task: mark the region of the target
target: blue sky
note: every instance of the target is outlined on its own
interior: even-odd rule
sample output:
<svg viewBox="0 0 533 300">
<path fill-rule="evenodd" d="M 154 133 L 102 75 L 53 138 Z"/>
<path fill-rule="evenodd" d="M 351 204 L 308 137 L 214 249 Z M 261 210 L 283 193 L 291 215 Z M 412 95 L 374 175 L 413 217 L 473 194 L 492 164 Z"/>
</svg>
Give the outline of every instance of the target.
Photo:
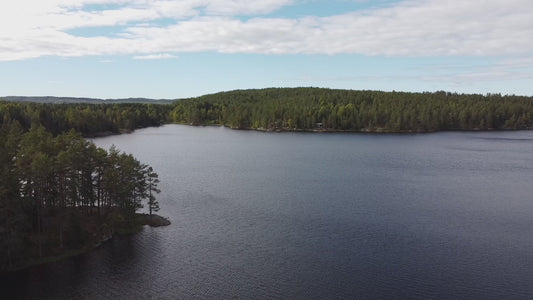
<svg viewBox="0 0 533 300">
<path fill-rule="evenodd" d="M 0 6 L 0 95 L 40 95 L 109 98 L 141 97 L 174 99 L 236 89 L 309 86 L 350 89 L 413 91 L 430 91 L 443 90 L 462 93 L 501 93 L 533 96 L 533 3 L 529 0 L 480 0 L 476 1 L 442 0 L 329 0 L 150 0 L 2 0 Z"/>
</svg>

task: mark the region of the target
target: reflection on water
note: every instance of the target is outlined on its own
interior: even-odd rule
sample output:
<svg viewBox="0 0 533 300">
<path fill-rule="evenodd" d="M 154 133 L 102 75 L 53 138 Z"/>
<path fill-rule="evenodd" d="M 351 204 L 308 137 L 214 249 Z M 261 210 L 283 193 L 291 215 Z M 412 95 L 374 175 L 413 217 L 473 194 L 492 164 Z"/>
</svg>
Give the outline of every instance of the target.
<svg viewBox="0 0 533 300">
<path fill-rule="evenodd" d="M 95 139 L 97 144 L 106 148 L 113 144 L 154 167 L 161 179 L 159 200 L 162 214 L 169 217 L 173 225 L 161 228 L 147 228 L 135 236 L 115 238 L 92 252 L 69 260 L 33 268 L 2 280 L 2 297 L 26 299 L 112 299 L 159 298 L 164 299 L 195 298 L 316 298 L 420 298 L 533 299 L 533 233 L 533 187 L 530 183 L 533 176 L 533 132 L 463 133 L 444 133 L 420 135 L 388 135 L 265 133 L 249 131 L 234 131 L 224 128 L 169 125 L 159 128 L 147 128 L 131 134 Z"/>
</svg>

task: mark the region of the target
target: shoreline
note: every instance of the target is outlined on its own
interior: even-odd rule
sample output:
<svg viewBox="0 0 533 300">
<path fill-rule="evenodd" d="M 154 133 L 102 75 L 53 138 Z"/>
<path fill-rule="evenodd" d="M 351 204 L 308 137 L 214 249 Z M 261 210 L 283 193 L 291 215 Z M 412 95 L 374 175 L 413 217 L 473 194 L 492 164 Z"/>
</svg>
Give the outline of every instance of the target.
<svg viewBox="0 0 533 300">
<path fill-rule="evenodd" d="M 533 127 L 513 129 L 501 129 L 491 128 L 483 129 L 479 128 L 469 129 L 459 129 L 461 128 L 442 130 L 402 130 L 398 131 L 381 128 L 369 129 L 367 128 L 358 130 L 350 129 L 337 129 L 325 128 L 303 129 L 275 128 L 271 129 L 259 128 L 240 128 L 219 124 L 201 124 L 179 123 L 168 123 L 162 125 L 183 125 L 195 127 L 224 127 L 232 130 L 255 131 L 269 133 L 285 133 L 283 132 L 292 133 L 343 133 L 366 134 L 393 134 L 398 135 L 421 134 L 427 134 L 445 132 L 510 132 L 529 131 L 533 130 Z"/>
<path fill-rule="evenodd" d="M 80 248 L 66 250 L 62 253 L 55 255 L 32 259 L 25 264 L 12 268 L 13 269 L 0 270 L 0 275 L 6 275 L 27 270 L 33 267 L 61 261 L 87 253 L 99 247 L 106 242 L 111 240 L 116 236 L 126 236 L 135 234 L 143 230 L 144 226 L 159 227 L 169 226 L 172 223 L 166 218 L 156 214 L 149 215 L 144 213 L 136 213 L 133 224 L 128 227 L 124 228 L 120 226 L 117 226 L 108 233 L 95 240 L 88 240 L 86 245 Z"/>
<path fill-rule="evenodd" d="M 118 132 L 109 131 L 92 133 L 91 134 L 83 135 L 84 138 L 98 138 L 112 136 L 124 134 L 129 134 L 134 132 L 136 130 L 124 129 L 123 130 L 119 130 Z"/>
<path fill-rule="evenodd" d="M 167 125 L 182 125 L 196 127 L 223 127 L 233 130 L 254 131 L 268 133 L 331 133 L 374 134 L 379 135 L 383 134 L 402 135 L 427 134 L 449 132 L 509 132 L 532 131 L 533 127 L 513 129 L 501 129 L 491 128 L 483 129 L 479 128 L 475 129 L 462 129 L 458 128 L 454 129 L 438 130 L 402 130 L 398 131 L 381 128 L 369 129 L 367 128 L 358 130 L 350 129 L 339 129 L 323 128 L 303 129 L 295 128 L 291 129 L 287 128 L 275 128 L 271 129 L 259 128 L 240 128 L 219 124 L 196 124 L 186 123 L 173 122 L 169 123 L 166 123 L 155 126 L 142 127 L 131 130 L 121 130 L 118 132 L 99 132 L 83 136 L 88 139 L 103 138 L 111 136 L 134 133 L 138 129 L 161 127 Z"/>
</svg>

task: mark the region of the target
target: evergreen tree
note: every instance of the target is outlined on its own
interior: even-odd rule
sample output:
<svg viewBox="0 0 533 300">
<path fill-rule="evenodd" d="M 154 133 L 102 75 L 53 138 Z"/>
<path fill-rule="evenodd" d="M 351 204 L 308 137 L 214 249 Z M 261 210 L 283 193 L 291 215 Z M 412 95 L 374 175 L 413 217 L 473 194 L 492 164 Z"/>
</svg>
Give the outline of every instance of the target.
<svg viewBox="0 0 533 300">
<path fill-rule="evenodd" d="M 159 211 L 159 204 L 154 195 L 160 193 L 160 191 L 157 187 L 159 182 L 160 182 L 158 178 L 158 174 L 153 171 L 152 167 L 148 167 L 146 175 L 146 179 L 148 184 L 148 202 L 149 214 L 152 215 L 152 212 L 156 212 Z"/>
</svg>

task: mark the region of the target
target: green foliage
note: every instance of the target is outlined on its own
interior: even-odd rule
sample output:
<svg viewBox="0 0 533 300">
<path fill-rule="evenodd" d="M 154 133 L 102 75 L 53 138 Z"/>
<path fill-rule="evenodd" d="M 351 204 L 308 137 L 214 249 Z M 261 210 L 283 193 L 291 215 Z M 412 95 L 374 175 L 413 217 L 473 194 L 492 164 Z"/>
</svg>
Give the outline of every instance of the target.
<svg viewBox="0 0 533 300">
<path fill-rule="evenodd" d="M 152 212 L 156 212 L 160 210 L 159 204 L 156 199 L 154 194 L 156 194 L 160 193 L 160 191 L 157 187 L 158 183 L 160 182 L 158 178 L 158 174 L 153 171 L 152 167 L 148 167 L 146 174 L 147 178 L 148 200 L 149 215 L 151 216 Z"/>
<path fill-rule="evenodd" d="M 66 236 L 66 243 L 69 248 L 75 249 L 83 246 L 87 239 L 89 233 L 83 228 L 80 215 L 77 213 L 71 213 L 69 217 L 68 228 Z"/>
<path fill-rule="evenodd" d="M 130 154 L 121 153 L 114 146 L 108 151 L 97 147 L 73 130 L 54 136 L 41 126 L 32 126 L 25 134 L 17 121 L 5 119 L 0 128 L 0 217 L 0 270 L 8 269 L 25 264 L 33 258 L 56 255 L 57 249 L 75 249 L 85 245 L 91 240 L 91 233 L 98 233 L 103 225 L 94 220 L 106 219 L 105 214 L 119 215 L 125 220 L 123 224 L 132 223 L 136 210 L 142 207 L 142 200 L 151 203 L 152 209 L 157 208 L 154 193 L 159 191 L 157 187 L 157 175 L 151 167 L 141 163 Z"/>
<path fill-rule="evenodd" d="M 169 105 L 155 104 L 127 103 L 105 104 L 60 104 L 30 103 L 10 102 L 0 101 L 0 123 L 5 118 L 18 121 L 24 129 L 28 130 L 32 126 L 42 126 L 49 132 L 55 135 L 66 132 L 73 129 L 85 136 L 92 136 L 105 133 L 117 133 L 123 131 L 130 131 L 139 128 L 151 126 L 158 126 L 166 122 L 169 112 L 173 108 Z"/>
<path fill-rule="evenodd" d="M 321 130 L 379 132 L 427 132 L 445 130 L 480 130 L 525 129 L 533 128 L 533 97 L 503 96 L 498 94 L 472 95 L 442 92 L 428 93 L 416 93 L 338 90 L 315 88 L 271 88 L 258 90 L 240 90 L 209 95 L 177 101 L 170 113 L 171 121 L 195 125 L 206 125 L 217 124 L 239 129 L 278 130 Z"/>
<path fill-rule="evenodd" d="M 126 103 L 104 104 L 47 104 L 10 102 L 0 101 L 0 120 L 16 120 L 24 130 L 28 130 L 33 126 L 41 125 L 49 132 L 56 135 L 73 129 L 85 136 L 92 136 L 104 133 L 116 133 L 171 122 L 199 125 L 222 125 L 238 129 L 277 130 L 319 130 L 381 132 L 427 132 L 445 130 L 505 130 L 528 129 L 533 127 L 533 97 L 513 96 L 446 93 L 442 91 L 433 93 L 416 93 L 339 90 L 316 88 L 270 88 L 257 90 L 239 90 L 180 100 L 171 105 L 167 104 Z"/>
</svg>

